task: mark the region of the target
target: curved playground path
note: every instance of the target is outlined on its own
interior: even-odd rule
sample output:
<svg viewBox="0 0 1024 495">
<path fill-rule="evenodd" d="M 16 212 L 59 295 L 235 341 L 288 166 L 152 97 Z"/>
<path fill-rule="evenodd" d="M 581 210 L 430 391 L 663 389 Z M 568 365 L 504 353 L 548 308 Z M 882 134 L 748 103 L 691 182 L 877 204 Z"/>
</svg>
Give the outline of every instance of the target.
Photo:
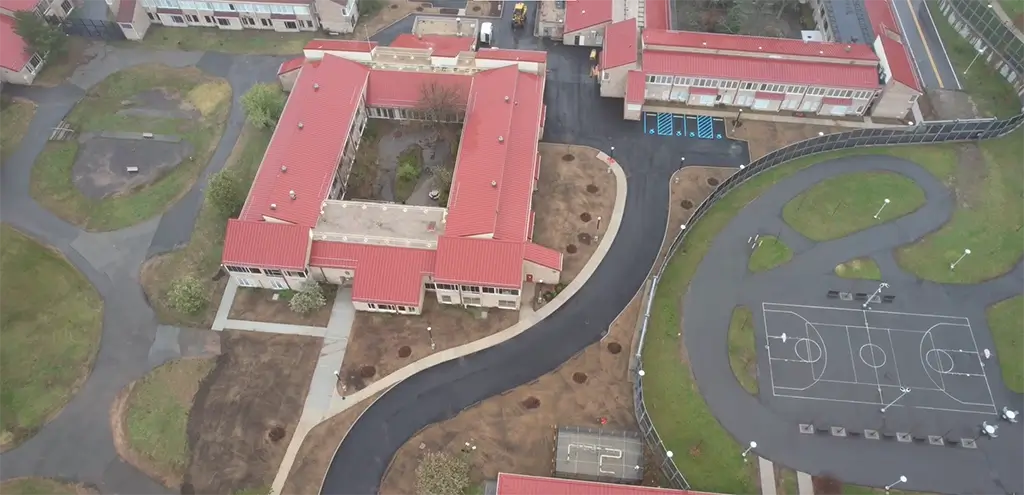
<svg viewBox="0 0 1024 495">
<path fill-rule="evenodd" d="M 907 444 L 883 441 L 800 434 L 797 422 L 828 428 L 827 419 L 845 415 L 854 424 L 869 424 L 872 429 L 903 431 L 925 435 L 934 434 L 930 426 L 937 423 L 923 410 L 891 409 L 884 419 L 879 407 L 774 396 L 766 348 L 767 340 L 760 306 L 765 302 L 860 309 L 860 303 L 826 299 L 826 290 L 839 290 L 872 293 L 879 283 L 841 279 L 832 272 L 837 264 L 859 257 L 870 257 L 878 263 L 896 301 L 877 310 L 969 317 L 979 349 L 995 349 L 984 317 L 987 305 L 1021 293 L 1024 271 L 1020 262 L 1010 273 L 979 285 L 946 285 L 924 281 L 899 269 L 892 251 L 941 227 L 951 217 L 956 201 L 949 189 L 924 169 L 908 161 L 886 156 L 840 158 L 813 166 L 784 179 L 749 204 L 717 235 L 701 262 L 684 297 L 685 345 L 701 393 L 720 423 L 743 445 L 756 440 L 758 454 L 782 465 L 813 474 L 830 473 L 847 482 L 878 487 L 892 482 L 904 474 L 909 480 L 906 489 L 937 493 L 1007 493 L 1024 491 L 1020 465 L 1024 457 L 1018 425 L 1003 424 L 998 439 L 978 439 L 978 449 Z M 814 243 L 789 227 L 780 216 L 784 205 L 804 190 L 825 179 L 847 172 L 893 171 L 913 179 L 925 191 L 927 203 L 911 214 L 833 241 Z M 753 397 L 739 386 L 724 355 L 732 310 L 739 303 L 753 310 L 761 396 Z M 793 260 L 768 272 L 748 274 L 749 237 L 758 234 L 778 235 L 794 252 Z M 1007 390 L 993 358 L 986 370 L 995 405 L 1021 410 L 1022 397 Z M 982 421 L 1002 422 L 993 414 L 938 413 L 961 417 L 943 420 L 963 422 L 965 431 L 955 430 L 957 437 L 974 437 Z"/>
<path fill-rule="evenodd" d="M 96 287 L 104 301 L 103 329 L 100 346 L 91 374 L 59 414 L 24 443 L 0 455 L 2 479 L 35 476 L 69 479 L 95 486 L 105 493 L 165 493 L 169 491 L 119 458 L 114 449 L 109 414 L 112 402 L 122 388 L 162 363 L 181 356 L 178 327 L 159 326 L 138 282 L 139 267 L 146 258 L 184 246 L 190 239 L 208 176 L 224 166 L 245 121 L 239 98 L 256 82 L 275 81 L 276 69 L 285 57 L 233 56 L 211 53 L 116 49 L 99 44 L 90 49 L 95 58 L 77 69 L 69 82 L 55 88 L 7 86 L 3 92 L 34 101 L 38 108 L 24 139 L 0 169 L 0 220 L 32 237 L 59 250 Z M 51 132 L 90 88 L 117 71 L 149 62 L 175 67 L 194 66 L 209 74 L 225 78 L 231 84 L 233 100 L 227 124 L 209 165 L 189 192 L 163 215 L 123 230 L 99 233 L 86 232 L 60 219 L 34 201 L 29 192 L 32 165 L 46 144 Z"/>
</svg>

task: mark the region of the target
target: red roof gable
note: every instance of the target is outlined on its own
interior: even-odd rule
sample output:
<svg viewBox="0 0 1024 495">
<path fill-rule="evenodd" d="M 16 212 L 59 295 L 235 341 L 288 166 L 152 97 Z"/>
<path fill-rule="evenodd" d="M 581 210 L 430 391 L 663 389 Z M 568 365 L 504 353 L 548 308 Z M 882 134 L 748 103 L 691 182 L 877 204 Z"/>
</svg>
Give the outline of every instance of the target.
<svg viewBox="0 0 1024 495">
<path fill-rule="evenodd" d="M 627 20 L 611 24 L 606 30 L 603 49 L 601 55 L 601 69 L 607 69 L 636 63 L 638 59 L 637 40 L 637 23 L 635 17 Z"/>
<path fill-rule="evenodd" d="M 0 0 L 0 8 L 14 12 L 18 11 L 33 10 L 35 9 L 40 0 Z"/>
<path fill-rule="evenodd" d="M 374 49 L 378 44 L 372 41 L 344 40 L 322 39 L 314 39 L 307 43 L 304 48 L 306 50 L 346 51 L 351 52 L 361 52 L 368 53 Z"/>
<path fill-rule="evenodd" d="M 297 70 L 302 67 L 306 60 L 305 56 L 301 56 L 296 58 L 291 59 L 284 62 L 279 66 L 278 75 L 281 75 L 292 71 Z"/>
<path fill-rule="evenodd" d="M 561 271 L 562 267 L 562 254 L 558 251 L 530 242 L 524 244 L 524 252 L 523 256 L 524 260 L 529 261 L 548 268 Z"/>
<path fill-rule="evenodd" d="M 434 276 L 435 280 L 446 283 L 463 284 L 515 288 L 521 287 L 523 276 L 524 243 L 520 242 L 511 242 L 488 239 L 446 236 L 439 239 Z"/>
<path fill-rule="evenodd" d="M 432 49 L 432 56 L 450 57 L 454 57 L 460 53 L 466 51 L 471 51 L 475 41 L 473 37 L 461 36 L 429 35 L 418 36 L 406 33 L 400 35 L 391 43 L 390 47 L 409 48 Z"/>
<path fill-rule="evenodd" d="M 564 33 L 568 34 L 573 32 L 611 22 L 613 18 L 612 13 L 612 0 L 567 0 L 565 9 Z"/>
<path fill-rule="evenodd" d="M 627 89 L 625 99 L 627 103 L 638 104 L 642 104 L 645 99 L 645 90 L 646 82 L 644 74 L 642 71 L 632 70 L 628 72 L 627 81 Z"/>
<path fill-rule="evenodd" d="M 382 70 L 374 70 L 370 72 L 366 99 L 368 106 L 400 108 L 414 108 L 419 105 L 422 99 L 424 88 L 432 84 L 452 89 L 457 95 L 457 103 L 464 107 L 469 94 L 473 79 L 471 75 L 424 72 L 405 72 Z"/>
<path fill-rule="evenodd" d="M 645 50 L 643 56 L 643 66 L 645 73 L 650 74 L 711 77 L 755 82 L 815 85 L 841 88 L 874 89 L 879 87 L 877 67 L 871 66 L 791 61 L 776 59 L 767 59 L 748 57 Z"/>
<path fill-rule="evenodd" d="M 697 493 L 678 490 L 631 485 L 625 485 L 566 479 L 532 476 L 504 473 L 499 473 L 497 482 L 496 495 L 690 495 Z"/>
<path fill-rule="evenodd" d="M 546 52 L 540 51 L 535 51 L 508 49 L 489 48 L 489 49 L 477 51 L 476 59 L 484 59 L 531 62 L 542 63 L 546 63 Z"/>
<path fill-rule="evenodd" d="M 270 142 L 240 217 L 249 220 L 258 220 L 266 216 L 310 227 L 315 225 L 320 213 L 320 204 L 327 195 L 348 137 L 355 113 L 367 82 L 369 69 L 362 65 L 339 57 L 328 55 L 321 61 L 308 64 L 300 73 Z"/>
<path fill-rule="evenodd" d="M 310 266 L 320 267 L 352 269 L 356 270 L 353 285 L 352 297 L 354 301 L 418 306 L 423 290 L 423 276 L 433 273 L 436 254 L 433 250 L 336 242 L 314 241 L 310 253 Z"/>
<path fill-rule="evenodd" d="M 888 37 L 886 30 L 902 38 L 898 23 L 895 17 L 889 0 L 865 0 L 864 2 L 868 17 L 876 35 L 881 37 L 882 48 L 889 66 L 892 78 L 916 91 L 921 92 L 922 90 L 912 63 L 911 57 L 907 49 L 903 44 Z"/>
<path fill-rule="evenodd" d="M 0 67 L 6 68 L 15 72 L 20 72 L 25 66 L 31 58 L 31 54 L 27 53 L 27 46 L 24 41 L 16 32 L 14 28 L 15 22 L 13 18 L 5 16 L 0 16 Z M 7 8 L 7 2 L 5 2 L 3 7 Z"/>
<path fill-rule="evenodd" d="M 135 12 L 137 4 L 136 0 L 119 0 L 119 4 L 118 11 L 115 17 L 115 21 L 121 23 L 126 23 L 130 24 L 134 22 Z"/>
<path fill-rule="evenodd" d="M 653 29 L 646 29 L 643 34 L 644 47 L 657 46 L 681 47 L 754 53 L 762 53 L 797 56 L 816 57 L 826 59 L 872 61 L 878 61 L 877 57 L 869 45 L 816 42 L 805 42 L 804 40 L 684 31 L 673 31 Z"/>
<path fill-rule="evenodd" d="M 644 29 L 669 29 L 668 16 L 669 4 L 668 0 L 646 0 L 645 4 L 644 21 Z"/>
<path fill-rule="evenodd" d="M 229 219 L 227 226 L 222 261 L 223 265 L 237 265 L 253 267 L 271 268 L 301 271 L 305 270 L 310 239 L 310 230 L 304 226 L 282 223 L 259 221 L 248 221 Z"/>
</svg>

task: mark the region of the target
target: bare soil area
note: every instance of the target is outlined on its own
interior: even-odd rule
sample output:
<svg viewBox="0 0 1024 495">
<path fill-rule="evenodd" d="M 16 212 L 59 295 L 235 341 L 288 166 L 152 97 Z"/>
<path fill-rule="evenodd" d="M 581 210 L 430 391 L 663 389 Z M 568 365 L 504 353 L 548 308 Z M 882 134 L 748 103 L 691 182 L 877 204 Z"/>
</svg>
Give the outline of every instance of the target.
<svg viewBox="0 0 1024 495">
<path fill-rule="evenodd" d="M 506 329 L 519 321 L 519 311 L 496 309 L 466 308 L 438 303 L 432 293 L 427 293 L 422 315 L 403 315 L 380 313 L 356 312 L 341 372 L 341 395 L 349 395 L 364 388 L 378 379 L 430 354 L 474 341 Z"/>
<path fill-rule="evenodd" d="M 327 303 L 324 307 L 305 315 L 292 311 L 289 306 L 289 301 L 292 291 L 276 291 L 268 289 L 238 287 L 237 291 L 228 315 L 229 319 L 322 327 L 326 327 L 329 321 L 334 300 L 337 290 L 337 286 L 330 284 L 323 284 L 322 289 Z M 278 300 L 273 300 L 276 294 Z"/>
<path fill-rule="evenodd" d="M 497 1 L 477 0 L 468 0 L 466 8 L 467 15 L 473 16 L 494 17 L 501 17 L 501 2 Z"/>
<path fill-rule="evenodd" d="M 733 131 L 731 119 L 727 119 L 727 130 L 730 138 L 747 140 L 751 160 L 755 160 L 770 152 L 787 145 L 817 136 L 821 133 L 828 134 L 845 131 L 850 129 L 834 126 L 827 126 L 781 123 L 756 120 L 743 120 L 738 128 Z"/>
<path fill-rule="evenodd" d="M 541 143 L 538 148 L 541 158 L 539 188 L 534 194 L 533 205 L 536 215 L 533 242 L 563 252 L 563 268 L 560 279 L 560 284 L 568 284 L 577 276 L 595 251 L 606 230 L 615 203 L 616 191 L 616 179 L 608 166 L 597 158 L 598 150 L 588 147 L 546 143 Z"/>
<path fill-rule="evenodd" d="M 181 493 L 235 493 L 245 490 L 262 490 L 271 484 L 299 419 L 314 368 L 322 346 L 322 338 L 231 331 L 222 334 L 223 354 L 218 358 L 217 366 L 203 382 L 197 394 L 188 419 L 188 438 L 192 452 Z"/>
</svg>

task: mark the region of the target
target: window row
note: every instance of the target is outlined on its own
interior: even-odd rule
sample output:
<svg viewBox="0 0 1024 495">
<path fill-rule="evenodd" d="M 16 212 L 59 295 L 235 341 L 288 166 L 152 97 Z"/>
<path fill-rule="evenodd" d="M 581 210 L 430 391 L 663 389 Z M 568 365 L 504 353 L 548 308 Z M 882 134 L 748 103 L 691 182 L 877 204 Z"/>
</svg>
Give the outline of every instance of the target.
<svg viewBox="0 0 1024 495">
<path fill-rule="evenodd" d="M 481 293 L 507 295 L 518 296 L 520 291 L 517 289 L 498 288 L 488 287 L 459 285 L 440 283 L 425 283 L 425 288 L 429 290 L 459 291 L 473 293 Z"/>
<path fill-rule="evenodd" d="M 301 15 L 310 15 L 309 6 L 254 3 L 237 3 L 178 0 L 142 0 L 144 7 L 155 7 L 172 9 L 213 11 L 218 12 L 236 12 L 266 14 Z"/>
<path fill-rule="evenodd" d="M 402 109 L 373 107 L 369 107 L 367 111 L 370 118 L 402 119 L 405 120 L 419 120 L 431 122 L 460 123 L 464 121 L 464 116 L 461 112 L 435 111 L 428 111 L 413 109 Z"/>
<path fill-rule="evenodd" d="M 416 311 L 416 308 L 407 306 L 387 304 L 367 303 L 368 308 L 373 309 L 383 310 L 390 311 L 395 311 L 403 313 L 412 313 Z"/>
<path fill-rule="evenodd" d="M 728 80 L 675 76 L 646 75 L 647 83 L 658 84 L 671 84 L 677 86 L 706 87 L 710 88 L 733 89 L 795 94 L 805 94 L 813 96 L 824 96 L 859 99 L 870 99 L 875 91 L 865 90 L 860 91 L 854 90 L 831 89 L 798 85 L 792 85 L 734 81 Z"/>
<path fill-rule="evenodd" d="M 285 276 L 293 278 L 306 278 L 306 273 L 303 271 L 295 271 L 270 269 L 266 269 L 228 265 L 224 265 L 227 271 L 232 273 L 253 274 L 264 275 L 276 277 L 280 277 Z"/>
</svg>

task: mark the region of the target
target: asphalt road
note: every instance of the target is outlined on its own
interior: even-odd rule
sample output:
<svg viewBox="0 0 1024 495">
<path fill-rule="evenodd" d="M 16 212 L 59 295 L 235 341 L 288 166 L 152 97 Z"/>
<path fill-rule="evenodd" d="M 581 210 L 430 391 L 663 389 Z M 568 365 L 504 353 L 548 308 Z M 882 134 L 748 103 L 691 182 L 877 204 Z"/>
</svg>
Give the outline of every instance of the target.
<svg viewBox="0 0 1024 495">
<path fill-rule="evenodd" d="M 895 10 L 904 41 L 909 47 L 915 67 L 925 88 L 933 89 L 963 90 L 957 74 L 950 61 L 933 21 L 932 13 L 924 0 L 891 0 Z M 879 0 L 864 0 L 868 1 L 881 1 Z"/>
</svg>

